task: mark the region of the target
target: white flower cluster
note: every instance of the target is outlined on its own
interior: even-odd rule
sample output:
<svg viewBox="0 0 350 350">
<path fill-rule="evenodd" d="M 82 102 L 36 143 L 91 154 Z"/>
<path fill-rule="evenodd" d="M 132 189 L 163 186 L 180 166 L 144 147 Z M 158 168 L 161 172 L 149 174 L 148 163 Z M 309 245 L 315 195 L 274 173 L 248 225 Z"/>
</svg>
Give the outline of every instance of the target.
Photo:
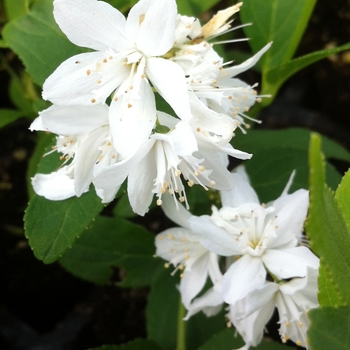
<svg viewBox="0 0 350 350">
<path fill-rule="evenodd" d="M 58 25 L 73 44 L 94 50 L 71 57 L 61 64 L 43 84 L 43 98 L 54 103 L 51 107 L 41 112 L 29 129 L 47 131 L 57 134 L 57 143 L 53 150 L 62 154 L 63 164 L 58 170 L 49 174 L 37 174 L 32 181 L 35 192 L 51 200 L 60 200 L 75 196 L 81 196 L 93 184 L 104 204 L 112 201 L 123 182 L 128 178 L 128 195 L 133 210 L 142 216 L 146 213 L 155 193 L 157 197 L 157 204 L 161 206 L 163 193 L 168 192 L 188 206 L 184 181 L 190 186 L 196 184 L 221 190 L 229 190 L 231 186 L 227 169 L 228 156 L 247 160 L 251 155 L 233 148 L 229 143 L 236 128 L 244 126 L 245 112 L 260 98 L 254 88 L 234 77 L 254 65 L 268 48 L 270 44 L 244 63 L 235 66 L 225 63 L 208 41 L 230 30 L 230 17 L 239 10 L 240 4 L 221 11 L 202 27 L 196 18 L 178 15 L 175 0 L 140 0 L 130 11 L 127 17 L 105 2 L 94 0 L 54 0 L 54 16 Z M 160 95 L 174 112 L 173 116 L 157 109 L 155 94 Z"/>
<path fill-rule="evenodd" d="M 270 319 L 276 307 L 279 315 L 279 331 L 282 341 L 292 340 L 298 345 L 308 348 L 307 333 L 309 322 L 307 314 L 310 309 L 318 307 L 317 294 L 317 280 L 319 260 L 308 248 L 300 244 L 303 240 L 302 231 L 309 203 L 308 191 L 300 189 L 292 194 L 287 194 L 292 181 L 292 177 L 280 197 L 267 205 L 261 205 L 255 192 L 250 185 L 244 168 L 239 168 L 231 176 L 232 191 L 221 191 L 222 209 L 213 208 L 212 216 L 193 216 L 181 205 L 177 211 L 173 199 L 164 196 L 163 209 L 168 217 L 181 226 L 169 229 L 159 234 L 156 239 L 157 255 L 168 261 L 166 268 L 171 264 L 181 271 L 181 280 L 179 288 L 184 306 L 188 311 L 185 319 L 189 319 L 195 313 L 202 311 L 208 316 L 214 315 L 219 312 L 223 304 L 227 304 L 229 324 L 233 324 L 246 343 L 243 349 L 258 345 L 262 339 L 265 325 Z M 203 290 L 209 276 L 212 286 L 207 290 Z"/>
</svg>

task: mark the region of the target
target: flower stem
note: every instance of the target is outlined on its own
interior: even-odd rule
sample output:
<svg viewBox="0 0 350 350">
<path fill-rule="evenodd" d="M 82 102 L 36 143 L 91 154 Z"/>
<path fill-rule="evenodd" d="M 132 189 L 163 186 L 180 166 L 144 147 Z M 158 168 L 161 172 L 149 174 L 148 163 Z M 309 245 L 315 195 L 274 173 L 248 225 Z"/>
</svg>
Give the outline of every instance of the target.
<svg viewBox="0 0 350 350">
<path fill-rule="evenodd" d="M 183 319 L 185 316 L 186 311 L 180 300 L 179 304 L 178 315 L 177 337 L 177 345 L 176 350 L 186 350 L 186 335 L 185 322 Z"/>
</svg>

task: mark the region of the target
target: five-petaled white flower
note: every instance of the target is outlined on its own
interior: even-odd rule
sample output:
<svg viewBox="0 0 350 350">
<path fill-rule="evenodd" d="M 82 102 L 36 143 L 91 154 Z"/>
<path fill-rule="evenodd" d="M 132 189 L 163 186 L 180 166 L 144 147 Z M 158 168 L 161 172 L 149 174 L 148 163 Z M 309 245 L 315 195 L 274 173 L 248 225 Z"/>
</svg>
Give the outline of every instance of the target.
<svg viewBox="0 0 350 350">
<path fill-rule="evenodd" d="M 183 70 L 178 64 L 161 57 L 171 49 L 174 43 L 177 9 L 175 0 L 140 0 L 130 11 L 127 19 L 117 10 L 103 1 L 91 0 L 54 0 L 54 17 L 61 29 L 74 44 L 97 51 L 84 53 L 72 57 L 62 63 L 43 85 L 43 98 L 59 105 L 91 105 L 105 102 L 108 97 L 113 94 L 110 106 L 109 117 L 110 128 L 113 135 L 113 145 L 122 157 L 126 157 L 134 153 L 149 136 L 154 126 L 156 118 L 156 110 L 153 91 L 150 82 L 169 104 L 180 118 L 187 120 L 191 118 L 186 84 Z"/>
<path fill-rule="evenodd" d="M 223 206 L 219 211 L 214 207 L 212 216 L 194 217 L 190 218 L 192 230 L 197 233 L 200 242 L 208 249 L 222 256 L 241 256 L 226 271 L 223 278 L 223 300 L 229 304 L 233 305 L 254 290 L 261 288 L 264 284 L 268 273 L 281 280 L 296 277 L 306 277 L 307 267 L 318 268 L 319 260 L 307 247 L 298 246 L 307 212 L 308 206 L 308 191 L 300 189 L 292 194 L 286 194 L 291 184 L 291 179 L 280 197 L 268 205 L 260 205 L 256 194 L 249 184 L 245 173 L 241 171 L 232 175 L 232 190 L 221 193 Z"/>
</svg>

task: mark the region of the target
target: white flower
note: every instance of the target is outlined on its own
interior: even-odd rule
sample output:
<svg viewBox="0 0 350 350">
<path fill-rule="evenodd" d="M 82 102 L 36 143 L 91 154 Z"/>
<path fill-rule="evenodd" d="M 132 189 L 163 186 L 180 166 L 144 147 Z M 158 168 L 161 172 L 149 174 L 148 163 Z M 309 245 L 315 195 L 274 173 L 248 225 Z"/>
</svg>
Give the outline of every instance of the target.
<svg viewBox="0 0 350 350">
<path fill-rule="evenodd" d="M 181 295 L 183 305 L 188 309 L 193 298 L 201 291 L 209 277 L 214 284 L 221 281 L 222 276 L 218 264 L 218 258 L 216 254 L 210 252 L 200 244 L 195 234 L 191 232 L 189 224 L 187 220 L 191 215 L 183 206 L 176 204 L 173 199 L 169 195 L 165 195 L 162 208 L 167 216 L 173 221 L 182 226 L 168 229 L 158 234 L 155 241 L 156 247 L 156 255 L 166 260 L 176 268 L 181 270 L 181 280 L 179 288 Z M 167 268 L 170 265 L 166 264 Z"/>
<path fill-rule="evenodd" d="M 278 308 L 280 329 L 279 332 L 283 342 L 291 340 L 299 346 L 308 347 L 307 336 L 307 332 L 310 322 L 307 314 L 309 310 L 318 307 L 317 295 L 318 291 L 317 282 L 317 276 L 318 270 L 308 266 L 305 277 L 299 278 L 294 278 L 287 282 L 282 281 L 278 283 L 267 282 L 260 288 L 253 291 L 233 306 L 230 306 L 229 316 L 233 324 L 242 336 L 247 346 L 257 346 L 262 339 L 265 325 L 271 317 L 276 306 Z"/>
<path fill-rule="evenodd" d="M 223 256 L 242 256 L 230 266 L 223 277 L 223 299 L 229 304 L 233 305 L 253 291 L 260 288 L 265 284 L 267 272 L 278 279 L 286 279 L 296 277 L 305 277 L 308 266 L 318 268 L 319 260 L 307 247 L 297 246 L 300 239 L 304 221 L 306 217 L 308 205 L 308 192 L 304 190 L 299 190 L 290 195 L 286 194 L 290 184 L 279 198 L 267 206 L 260 205 L 256 195 L 247 181 L 247 176 L 236 173 L 231 178 L 233 191 L 227 192 L 222 192 L 222 198 L 223 208 L 219 210 L 214 209 L 212 217 L 206 216 L 198 218 L 194 217 L 190 218 L 192 230 L 197 233 L 200 242 L 209 250 Z"/>
<path fill-rule="evenodd" d="M 174 196 L 178 196 L 180 202 L 185 202 L 187 209 L 189 206 L 187 200 L 185 187 L 182 179 L 185 179 L 189 186 L 198 184 L 206 189 L 210 187 L 218 189 L 230 189 L 230 174 L 227 169 L 228 161 L 228 154 L 243 159 L 251 158 L 249 154 L 236 150 L 228 143 L 222 143 L 220 138 L 216 139 L 215 135 L 205 134 L 205 127 L 203 123 L 203 131 L 193 129 L 198 125 L 176 119 L 162 112 L 158 112 L 158 118 L 162 126 L 167 128 L 168 133 L 154 133 L 139 149 L 134 155 L 102 170 L 94 178 L 95 187 L 107 191 L 121 185 L 126 178 L 128 178 L 128 190 L 129 200 L 134 212 L 143 215 L 147 212 L 154 194 L 158 197 L 157 204 L 162 205 L 162 195 L 167 192 Z"/>
<path fill-rule="evenodd" d="M 170 105 L 179 117 L 188 121 L 191 117 L 185 80 L 183 71 L 179 65 L 161 57 L 171 49 L 174 43 L 177 12 L 175 0 L 140 0 L 130 11 L 127 19 L 117 10 L 103 1 L 89 0 L 54 0 L 54 17 L 61 29 L 74 44 L 96 50 L 96 52 L 83 53 L 72 57 L 62 63 L 46 81 L 43 88 L 43 98 L 60 105 L 90 105 L 102 103 L 113 93 L 110 109 L 109 118 L 114 147 L 124 157 L 132 155 L 149 136 L 156 120 L 156 111 L 154 97 L 149 81 Z"/>
<path fill-rule="evenodd" d="M 60 200 L 75 196 L 80 196 L 89 189 L 94 173 L 99 171 L 103 168 L 117 162 L 120 157 L 112 145 L 108 121 L 108 108 L 106 105 L 86 106 L 57 106 L 55 105 L 39 113 L 39 117 L 30 125 L 30 130 L 34 130 L 49 131 L 58 135 L 56 144 L 51 152 L 56 151 L 63 154 L 60 157 L 63 163 L 59 169 L 49 174 L 36 174 L 32 180 L 33 187 L 36 193 L 50 200 Z M 120 187 L 115 187 L 111 192 L 107 193 L 97 192 L 100 196 L 104 195 L 112 200 Z"/>
</svg>

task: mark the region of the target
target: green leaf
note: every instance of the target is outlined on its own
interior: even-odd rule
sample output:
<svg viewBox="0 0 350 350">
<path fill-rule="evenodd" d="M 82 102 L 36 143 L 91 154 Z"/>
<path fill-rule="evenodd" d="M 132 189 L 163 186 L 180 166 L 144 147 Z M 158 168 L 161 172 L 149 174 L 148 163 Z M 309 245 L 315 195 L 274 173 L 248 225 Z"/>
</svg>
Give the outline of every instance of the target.
<svg viewBox="0 0 350 350">
<path fill-rule="evenodd" d="M 210 340 L 215 334 L 220 332 L 226 328 L 225 317 L 226 312 L 223 305 L 222 311 L 215 316 L 208 317 L 202 312 L 200 312 L 190 318 L 186 323 L 186 348 L 191 349 L 196 349 L 203 344 Z M 232 346 L 232 339 L 231 344 Z"/>
<path fill-rule="evenodd" d="M 42 85 L 45 80 L 57 67 L 62 62 L 69 57 L 82 52 L 81 49 L 72 44 L 63 34 L 53 19 L 52 8 L 53 4 L 52 0 L 43 0 L 33 5 L 29 14 L 18 18 L 6 25 L 2 33 L 5 39 L 14 52 L 17 53 L 35 82 Z"/>
<path fill-rule="evenodd" d="M 56 152 L 55 152 L 50 155 L 43 158 L 43 155 L 49 151 L 51 147 L 55 144 L 55 137 L 53 134 L 43 133 L 34 134 L 37 138 L 36 146 L 30 158 L 28 167 L 27 172 L 27 179 L 28 197 L 30 198 L 34 195 L 34 191 L 31 185 L 31 179 L 35 174 L 39 172 L 44 173 L 49 173 L 54 169 L 59 167 L 61 163 L 58 156 Z M 38 166 L 38 165 L 40 165 L 40 170 Z"/>
<path fill-rule="evenodd" d="M 244 163 L 248 172 L 253 186 L 257 192 L 261 201 L 266 202 L 277 198 L 283 190 L 293 170 L 296 170 L 296 175 L 290 192 L 294 191 L 300 188 L 308 188 L 308 148 L 310 131 L 303 129 L 288 129 L 275 131 L 259 130 L 251 130 L 245 135 L 239 134 L 232 139 L 232 145 L 236 148 L 253 154 L 252 159 Z M 328 157 L 350 161 L 350 154 L 343 148 L 331 140 L 325 140 L 325 149 Z M 330 186 L 335 189 L 338 185 L 341 177 L 331 165 L 327 164 L 327 172 Z"/>
<path fill-rule="evenodd" d="M 105 345 L 101 347 L 95 348 L 91 348 L 88 350 L 162 350 L 155 342 L 151 340 L 142 339 L 138 339 L 128 343 L 120 345 Z"/>
<path fill-rule="evenodd" d="M 21 117 L 23 117 L 23 113 L 22 111 L 7 109 L 0 109 L 0 128 L 1 128 L 11 123 Z"/>
<path fill-rule="evenodd" d="M 178 12 L 182 15 L 192 16 L 197 17 L 205 12 L 218 3 L 219 3 L 219 0 L 208 0 L 204 1 L 200 0 L 178 0 L 177 2 Z"/>
<path fill-rule="evenodd" d="M 210 340 L 200 347 L 199 346 L 198 350 L 228 350 L 237 349 L 243 346 L 244 342 L 240 336 L 235 334 L 235 330 L 230 328 L 222 331 L 214 335 Z M 281 344 L 276 342 L 268 341 L 263 341 L 257 346 L 251 349 L 258 350 L 291 350 L 295 348 Z"/>
<path fill-rule="evenodd" d="M 22 16 L 28 13 L 29 11 L 29 5 L 30 1 L 28 0 L 5 0 L 5 9 L 8 21 L 10 21 Z"/>
<path fill-rule="evenodd" d="M 96 195 L 94 190 L 91 189 L 88 193 L 84 194 L 80 197 L 75 197 L 60 201 L 50 201 L 40 196 L 34 196 L 30 201 L 25 214 L 25 234 L 34 253 L 37 258 L 48 264 L 57 260 L 72 246 L 74 242 L 89 225 L 95 216 L 96 217 L 103 207 L 100 198 Z"/>
<path fill-rule="evenodd" d="M 310 346 L 310 350 L 328 350 L 332 349 L 341 350 L 350 350 L 350 307 L 342 307 L 340 308 L 326 308 L 311 310 L 309 314 L 311 321 L 311 325 L 308 334 Z"/>
<path fill-rule="evenodd" d="M 164 264 L 158 259 L 154 258 L 155 245 L 154 242 L 155 236 L 144 228 L 120 218 L 97 217 L 91 226 L 76 242 L 70 250 L 60 259 L 60 263 L 71 273 L 81 278 L 95 283 L 104 284 L 109 283 L 112 273 L 112 267 L 123 267 L 126 271 L 126 275 L 120 285 L 126 287 L 141 287 L 150 285 L 153 277 Z"/>
<path fill-rule="evenodd" d="M 299 71 L 308 66 L 330 55 L 346 50 L 350 49 L 350 43 L 335 48 L 324 50 L 317 51 L 298 58 L 292 60 L 286 63 L 270 69 L 267 71 L 264 77 L 263 88 L 263 94 L 270 94 L 274 96 L 277 92 L 280 87 L 286 80 Z M 268 103 L 273 102 L 266 99 L 262 101 L 266 101 L 264 105 Z"/>
<path fill-rule="evenodd" d="M 147 328 L 148 338 L 153 340 L 165 350 L 174 350 L 176 347 L 177 331 L 178 311 L 180 300 L 180 294 L 176 286 L 179 279 L 171 275 L 171 271 L 164 269 L 161 273 L 157 275 L 157 278 L 153 281 L 148 299 L 147 312 Z"/>
<path fill-rule="evenodd" d="M 319 270 L 318 285 L 319 291 L 318 296 L 319 304 L 323 307 L 335 307 L 343 304 L 338 293 L 335 288 L 335 285 L 331 277 L 331 275 L 326 265 L 321 261 L 321 265 Z"/>
<path fill-rule="evenodd" d="M 325 265 L 330 274 L 329 276 L 334 283 L 341 300 L 347 305 L 350 305 L 350 232 L 333 195 L 329 188 L 325 186 L 325 174 L 323 157 L 321 153 L 321 140 L 320 136 L 312 133 L 311 137 L 309 157 L 310 167 L 310 201 L 309 214 L 306 226 L 307 233 L 311 240 L 311 245 L 314 251 L 321 259 L 321 263 Z"/>
<path fill-rule="evenodd" d="M 0 48 L 9 48 L 9 46 L 7 42 L 5 40 L 1 39 L 0 40 Z"/>
<path fill-rule="evenodd" d="M 350 223 L 350 170 L 348 170 L 346 174 L 344 176 L 335 194 L 335 197 L 343 215 L 347 223 L 348 227 L 349 227 Z"/>
<path fill-rule="evenodd" d="M 258 51 L 269 42 L 273 41 L 273 45 L 264 56 L 262 60 L 263 73 L 273 68 L 287 62 L 292 58 L 302 36 L 316 1 L 317 0 L 297 0 L 293 1 L 277 0 L 261 1 L 257 7 L 256 0 L 244 0 L 240 13 L 241 18 L 243 23 L 252 23 L 252 25 L 243 27 L 247 37 L 252 38 L 249 42 L 254 52 Z"/>
<path fill-rule="evenodd" d="M 227 328 L 229 329 L 225 329 L 220 332 L 216 334 L 208 341 L 200 347 L 199 346 L 198 350 L 233 350 L 231 349 L 242 347 L 244 344 L 244 342 L 240 336 L 235 336 L 235 330 L 233 329 Z"/>
</svg>

